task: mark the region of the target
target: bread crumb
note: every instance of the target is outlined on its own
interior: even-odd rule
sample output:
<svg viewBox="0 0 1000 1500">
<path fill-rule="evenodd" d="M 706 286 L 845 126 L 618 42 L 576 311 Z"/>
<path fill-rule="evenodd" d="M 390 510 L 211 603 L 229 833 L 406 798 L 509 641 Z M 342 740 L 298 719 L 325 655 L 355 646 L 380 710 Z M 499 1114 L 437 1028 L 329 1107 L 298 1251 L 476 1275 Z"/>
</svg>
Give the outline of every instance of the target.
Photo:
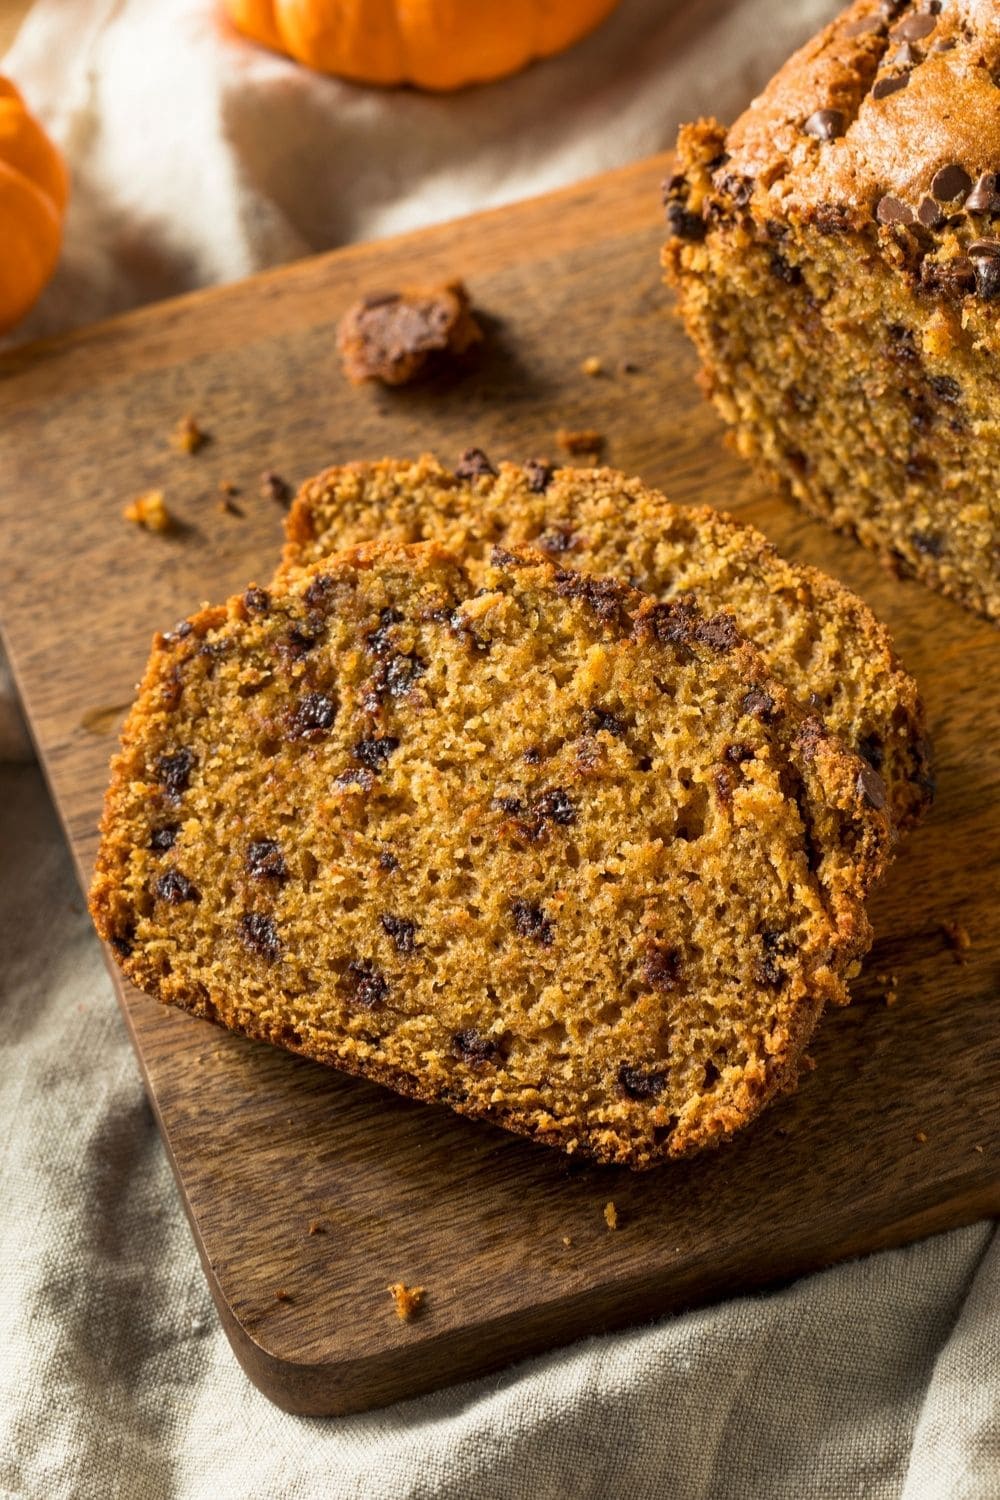
<svg viewBox="0 0 1000 1500">
<path fill-rule="evenodd" d="M 977 1144 L 972 1147 L 974 1152 L 981 1155 L 985 1154 L 985 1148 L 981 1144 Z"/>
<path fill-rule="evenodd" d="M 163 492 L 157 490 L 150 490 L 137 496 L 122 512 L 123 518 L 150 532 L 164 533 L 171 529 L 174 521 L 165 503 Z"/>
<path fill-rule="evenodd" d="M 919 1144 L 925 1144 L 928 1140 L 928 1136 L 926 1132 L 922 1130 L 919 1130 L 914 1133 L 914 1141 Z"/>
<path fill-rule="evenodd" d="M 571 1236 L 562 1236 L 562 1242 L 564 1246 L 569 1247 L 573 1244 Z"/>
<path fill-rule="evenodd" d="M 308 1234 L 311 1236 L 320 1234 L 325 1232 L 323 1224 L 320 1219 L 314 1219 L 309 1222 L 308 1229 Z"/>
<path fill-rule="evenodd" d="M 275 1300 L 279 1302 L 291 1302 L 292 1300 L 291 1296 L 284 1288 L 280 1288 L 275 1291 Z"/>
<path fill-rule="evenodd" d="M 594 355 L 590 355 L 581 362 L 581 372 L 588 376 L 595 377 L 600 375 L 603 371 L 603 364 L 600 358 Z"/>
<path fill-rule="evenodd" d="M 616 1230 L 618 1227 L 618 1213 L 615 1205 L 613 1201 L 609 1201 L 605 1206 L 604 1211 L 604 1219 L 609 1230 Z"/>
<path fill-rule="evenodd" d="M 596 456 L 602 452 L 605 442 L 603 434 L 593 429 L 570 430 L 560 428 L 556 434 L 556 442 L 569 454 Z"/>
<path fill-rule="evenodd" d="M 971 938 L 967 929 L 964 925 L 956 921 L 947 921 L 940 924 L 941 931 L 948 946 L 953 952 L 956 964 L 963 965 L 967 962 L 965 955 L 972 946 Z"/>
<path fill-rule="evenodd" d="M 421 1287 L 408 1287 L 402 1282 L 390 1284 L 387 1290 L 393 1298 L 396 1313 L 400 1320 L 408 1322 L 414 1318 L 423 1300 L 425 1288 Z"/>
<path fill-rule="evenodd" d="M 356 385 L 373 380 L 392 387 L 407 384 L 424 372 L 465 354 L 484 337 L 472 313 L 469 296 L 463 284 L 457 281 L 438 286 L 371 293 L 349 308 L 338 325 L 338 347 L 346 376 Z"/>
<path fill-rule="evenodd" d="M 174 430 L 172 436 L 172 443 L 178 450 L 188 454 L 194 454 L 209 441 L 209 434 L 201 429 L 195 418 L 189 414 L 180 421 Z"/>
<path fill-rule="evenodd" d="M 288 506 L 292 498 L 292 486 L 277 473 L 273 471 L 266 471 L 261 474 L 260 487 L 260 493 L 262 498 L 271 500 L 284 506 Z"/>
<path fill-rule="evenodd" d="M 876 980 L 883 989 L 882 997 L 886 1006 L 891 1007 L 897 1003 L 899 996 L 899 977 L 896 972 L 875 974 Z"/>
</svg>

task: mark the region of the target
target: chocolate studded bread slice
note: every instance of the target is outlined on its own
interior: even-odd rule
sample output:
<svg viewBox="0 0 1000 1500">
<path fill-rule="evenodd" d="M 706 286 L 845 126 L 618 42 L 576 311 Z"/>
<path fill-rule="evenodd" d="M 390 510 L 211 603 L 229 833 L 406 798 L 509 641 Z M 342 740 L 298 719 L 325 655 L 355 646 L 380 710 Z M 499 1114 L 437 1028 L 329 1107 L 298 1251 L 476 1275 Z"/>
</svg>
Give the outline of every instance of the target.
<svg viewBox="0 0 1000 1500">
<path fill-rule="evenodd" d="M 818 570 L 790 565 L 759 532 L 711 509 L 679 509 L 639 482 L 609 470 L 552 469 L 542 464 L 492 466 L 473 455 L 458 478 L 428 457 L 415 462 L 385 462 L 334 468 L 305 483 L 288 517 L 283 569 L 288 573 L 340 548 L 380 537 L 410 542 L 433 540 L 479 560 L 493 543 L 534 545 L 571 568 L 623 576 L 658 598 L 675 598 L 692 589 L 707 611 L 729 611 L 762 654 L 770 671 L 883 775 L 896 828 L 917 823 L 931 800 L 932 784 L 923 709 L 915 683 L 899 663 L 887 632 L 858 597 Z"/>
<path fill-rule="evenodd" d="M 474 580 L 437 546 L 376 545 L 331 558 L 272 591 L 256 587 L 157 639 L 113 768 L 90 907 L 127 976 L 154 996 L 251 1036 L 568 1149 L 639 1168 L 711 1143 L 741 1127 L 790 1082 L 825 1001 L 844 999 L 844 976 L 870 941 L 862 901 L 885 862 L 890 833 L 876 774 L 791 701 L 726 614 L 702 614 L 693 601 L 656 602 L 619 581 L 562 570 L 530 553 L 498 553 Z"/>
</svg>

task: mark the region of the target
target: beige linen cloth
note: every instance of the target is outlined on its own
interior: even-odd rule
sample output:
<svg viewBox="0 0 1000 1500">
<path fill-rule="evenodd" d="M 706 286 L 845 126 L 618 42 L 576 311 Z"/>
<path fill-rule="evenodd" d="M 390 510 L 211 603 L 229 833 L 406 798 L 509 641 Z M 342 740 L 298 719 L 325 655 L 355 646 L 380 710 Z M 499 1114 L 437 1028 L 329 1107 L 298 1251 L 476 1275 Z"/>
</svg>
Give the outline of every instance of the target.
<svg viewBox="0 0 1000 1500">
<path fill-rule="evenodd" d="M 11 692 L 0 685 L 0 1141 L 0 1496 L 32 1500 L 198 1500 L 387 1497 L 424 1500 L 992 1500 L 1000 1498 L 1000 1251 L 986 1223 L 818 1275 L 771 1295 L 745 1298 L 572 1348 L 383 1412 L 339 1419 L 298 1419 L 279 1412 L 244 1379 L 220 1329 L 47 793 L 19 738 Z M 271 263 L 532 193 L 669 145 L 678 120 L 706 110 L 731 117 L 784 56 L 836 8 L 826 0 L 627 0 L 606 27 L 571 53 L 509 81 L 449 99 L 371 92 L 312 76 L 219 30 L 210 0 L 39 0 L 5 63 L 69 154 L 76 185 L 60 275 L 19 336 L 59 330 L 155 297 L 244 274 Z"/>
</svg>

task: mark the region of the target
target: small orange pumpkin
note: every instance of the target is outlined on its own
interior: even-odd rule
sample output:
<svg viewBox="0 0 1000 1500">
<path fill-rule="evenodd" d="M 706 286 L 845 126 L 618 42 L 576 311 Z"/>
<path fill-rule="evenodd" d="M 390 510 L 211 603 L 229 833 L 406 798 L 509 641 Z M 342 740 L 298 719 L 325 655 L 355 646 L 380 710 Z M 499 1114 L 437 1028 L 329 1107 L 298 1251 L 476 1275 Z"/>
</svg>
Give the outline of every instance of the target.
<svg viewBox="0 0 1000 1500">
<path fill-rule="evenodd" d="M 358 82 L 388 86 L 408 83 L 427 90 L 448 91 L 511 74 L 532 61 L 561 51 L 591 30 L 614 9 L 619 0 L 225 0 L 230 19 L 246 35 L 313 68 Z"/>
<path fill-rule="evenodd" d="M 0 248 L 0 333 L 11 327 L 30 309 L 55 269 L 61 244 L 63 219 L 68 193 L 68 174 L 61 155 L 26 107 L 16 87 L 8 80 L 0 76 L 0 225 L 4 226 Z"/>
</svg>

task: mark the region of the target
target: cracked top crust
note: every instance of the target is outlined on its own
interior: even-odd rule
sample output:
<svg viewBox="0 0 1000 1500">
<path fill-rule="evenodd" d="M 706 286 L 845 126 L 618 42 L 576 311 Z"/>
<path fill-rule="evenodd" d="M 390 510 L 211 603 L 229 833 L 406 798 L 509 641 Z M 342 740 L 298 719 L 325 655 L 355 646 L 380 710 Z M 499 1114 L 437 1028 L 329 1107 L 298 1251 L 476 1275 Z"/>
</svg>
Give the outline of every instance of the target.
<svg viewBox="0 0 1000 1500">
<path fill-rule="evenodd" d="M 946 301 L 992 302 L 1000 293 L 1000 8 L 986 0 L 858 0 L 793 56 L 727 134 L 701 124 L 680 146 L 686 170 L 695 156 L 710 173 L 703 192 L 687 199 L 684 212 L 710 218 L 745 211 L 757 220 L 810 222 L 827 234 L 857 232 L 870 239 L 889 261 L 917 274 L 922 290 Z M 681 222 L 674 231 L 694 239 Z"/>
</svg>

